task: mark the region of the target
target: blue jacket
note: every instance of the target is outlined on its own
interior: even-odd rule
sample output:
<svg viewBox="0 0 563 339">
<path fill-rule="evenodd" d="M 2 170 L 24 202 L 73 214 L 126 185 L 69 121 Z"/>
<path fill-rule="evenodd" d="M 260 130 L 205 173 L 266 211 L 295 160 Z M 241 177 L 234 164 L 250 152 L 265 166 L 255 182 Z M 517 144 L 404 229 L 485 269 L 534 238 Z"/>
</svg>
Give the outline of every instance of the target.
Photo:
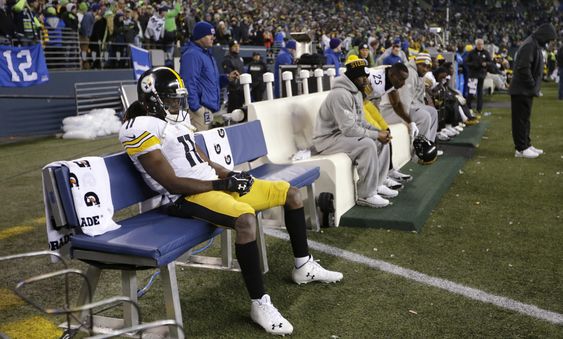
<svg viewBox="0 0 563 339">
<path fill-rule="evenodd" d="M 229 79 L 224 75 L 220 75 L 216 62 L 209 49 L 205 49 L 193 42 L 188 42 L 182 49 L 182 54 L 180 62 L 180 75 L 183 80 L 188 91 L 188 104 L 191 111 L 197 111 L 202 105 L 214 112 L 220 111 L 220 88 L 227 85 Z"/>
<path fill-rule="evenodd" d="M 288 65 L 293 64 L 294 59 L 292 55 L 286 48 L 282 48 L 281 52 L 277 56 L 275 61 L 274 72 L 274 96 L 277 98 L 281 96 L 281 92 L 279 68 L 280 65 Z"/>
<path fill-rule="evenodd" d="M 400 56 L 397 56 L 393 54 L 391 54 L 384 58 L 383 62 L 383 65 L 393 65 L 393 64 L 402 62 L 402 60 Z"/>
<path fill-rule="evenodd" d="M 337 53 L 335 53 L 333 49 L 327 48 L 324 53 L 324 54 L 326 58 L 326 64 L 329 65 L 335 65 L 336 75 L 337 77 L 339 74 L 339 70 L 341 65 L 340 58 L 342 54 L 341 52 Z"/>
</svg>

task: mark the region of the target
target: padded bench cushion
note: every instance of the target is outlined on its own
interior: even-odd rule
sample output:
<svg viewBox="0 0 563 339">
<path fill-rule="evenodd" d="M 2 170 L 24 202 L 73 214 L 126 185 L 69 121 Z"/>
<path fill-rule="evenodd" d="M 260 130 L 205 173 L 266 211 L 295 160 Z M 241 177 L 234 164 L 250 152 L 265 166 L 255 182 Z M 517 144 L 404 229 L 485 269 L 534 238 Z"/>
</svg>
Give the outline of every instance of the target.
<svg viewBox="0 0 563 339">
<path fill-rule="evenodd" d="M 249 171 L 249 172 L 257 178 L 269 180 L 279 180 L 288 181 L 293 186 L 298 188 L 305 187 L 315 182 L 320 176 L 320 167 L 312 167 L 289 165 L 282 165 L 267 163 Z"/>
<path fill-rule="evenodd" d="M 151 258 L 156 261 L 156 266 L 161 266 L 170 263 L 196 245 L 222 232 L 222 228 L 215 227 L 206 222 L 194 219 L 186 219 L 169 216 L 158 210 L 153 210 L 119 222 L 121 228 L 96 237 L 79 234 L 72 237 L 72 251 L 79 250 L 84 250 L 123 255 Z"/>
</svg>

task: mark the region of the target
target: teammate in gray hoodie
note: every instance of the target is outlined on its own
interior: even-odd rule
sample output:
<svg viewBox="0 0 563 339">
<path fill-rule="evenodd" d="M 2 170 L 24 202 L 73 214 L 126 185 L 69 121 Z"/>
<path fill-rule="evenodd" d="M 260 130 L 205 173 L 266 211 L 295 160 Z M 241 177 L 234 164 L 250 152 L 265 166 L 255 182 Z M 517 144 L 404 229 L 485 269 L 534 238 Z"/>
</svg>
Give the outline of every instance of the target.
<svg viewBox="0 0 563 339">
<path fill-rule="evenodd" d="M 362 92 L 368 83 L 369 72 L 366 60 L 361 59 L 346 63 L 347 70 L 344 75 L 336 78 L 332 89 L 321 106 L 315 124 L 313 142 L 313 152 L 319 154 L 325 154 L 346 153 L 357 166 L 359 177 L 357 185 L 357 204 L 372 207 L 386 207 L 390 202 L 384 197 L 395 197 L 399 192 L 390 189 L 383 184 L 389 170 L 389 148 L 390 134 L 386 131 L 379 131 L 364 120 Z"/>
<path fill-rule="evenodd" d="M 513 76 L 510 86 L 509 92 L 511 96 L 512 122 L 512 132 L 515 149 L 515 157 L 531 158 L 535 158 L 542 154 L 544 150 L 538 149 L 531 145 L 530 134 L 530 120 L 533 98 L 535 96 L 539 96 L 544 66 L 542 52 L 542 48 L 545 48 L 547 43 L 557 38 L 557 34 L 554 26 L 548 23 L 542 25 L 534 32 L 523 41 L 516 54 L 513 67 Z"/>
</svg>

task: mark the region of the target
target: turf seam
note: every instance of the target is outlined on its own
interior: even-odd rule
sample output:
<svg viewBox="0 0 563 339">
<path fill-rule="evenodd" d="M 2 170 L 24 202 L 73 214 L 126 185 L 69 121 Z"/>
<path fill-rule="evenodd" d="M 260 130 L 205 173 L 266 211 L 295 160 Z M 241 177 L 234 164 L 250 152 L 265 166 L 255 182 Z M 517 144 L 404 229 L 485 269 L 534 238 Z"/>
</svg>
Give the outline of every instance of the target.
<svg viewBox="0 0 563 339">
<path fill-rule="evenodd" d="M 439 288 L 455 294 L 510 310 L 555 324 L 559 325 L 563 324 L 563 314 L 558 313 L 542 309 L 534 305 L 524 303 L 505 297 L 496 295 L 474 288 L 470 287 L 445 279 L 435 277 L 413 270 L 409 269 L 380 260 L 371 258 L 352 252 L 311 240 L 308 240 L 309 248 L 353 262 L 365 265 L 371 268 L 376 269 L 427 285 Z M 264 233 L 270 236 L 280 239 L 289 240 L 288 234 L 282 231 L 273 229 L 265 228 Z"/>
</svg>

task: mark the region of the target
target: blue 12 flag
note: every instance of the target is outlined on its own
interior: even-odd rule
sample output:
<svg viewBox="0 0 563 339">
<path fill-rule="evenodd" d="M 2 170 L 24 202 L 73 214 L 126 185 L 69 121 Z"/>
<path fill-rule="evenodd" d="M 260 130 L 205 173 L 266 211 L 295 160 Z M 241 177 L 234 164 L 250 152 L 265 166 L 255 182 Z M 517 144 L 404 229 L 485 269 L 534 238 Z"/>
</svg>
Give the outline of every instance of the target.
<svg viewBox="0 0 563 339">
<path fill-rule="evenodd" d="M 0 45 L 0 87 L 25 87 L 40 84 L 49 80 L 48 72 L 42 47 L 39 43 L 35 45 L 22 47 L 5 46 Z"/>
<path fill-rule="evenodd" d="M 131 52 L 131 56 L 134 72 L 135 80 L 138 80 L 142 74 L 144 72 L 152 67 L 152 63 L 151 63 L 149 51 L 135 46 L 130 43 Z"/>
</svg>

